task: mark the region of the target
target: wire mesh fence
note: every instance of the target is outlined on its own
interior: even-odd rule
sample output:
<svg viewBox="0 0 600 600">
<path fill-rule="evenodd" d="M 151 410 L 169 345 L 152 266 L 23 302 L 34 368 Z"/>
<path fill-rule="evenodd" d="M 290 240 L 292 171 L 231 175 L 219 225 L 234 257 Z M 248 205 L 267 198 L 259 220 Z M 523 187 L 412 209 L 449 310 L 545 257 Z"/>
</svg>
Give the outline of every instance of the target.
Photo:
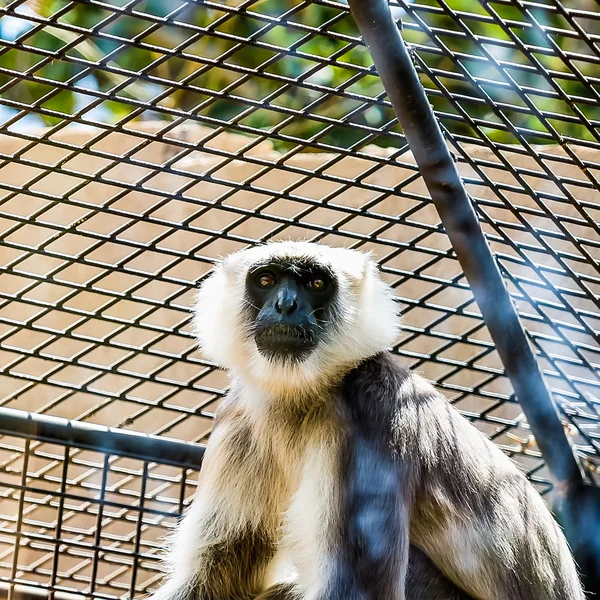
<svg viewBox="0 0 600 600">
<path fill-rule="evenodd" d="M 29 423 L 14 411 L 2 413 L 2 477 L 0 481 L 0 509 L 2 516 L 0 527 L 0 592 L 6 592 L 7 598 L 75 600 L 87 597 L 105 599 L 143 595 L 156 587 L 161 577 L 159 561 L 165 534 L 169 532 L 193 497 L 197 479 L 195 471 L 200 465 L 199 453 L 170 441 L 171 456 L 163 452 L 165 445 L 151 439 L 114 432 L 102 427 L 82 427 L 74 442 L 63 435 L 65 424 L 46 420 Z"/>
<path fill-rule="evenodd" d="M 393 352 L 438 385 L 445 395 L 523 467 L 542 493 L 550 489 L 544 466 L 480 315 L 346 4 L 336 0 L 113 0 L 0 2 L 0 406 L 197 442 L 206 441 L 216 407 L 227 383 L 224 375 L 196 352 L 189 319 L 194 290 L 219 256 L 251 244 L 272 239 L 300 238 L 370 250 L 396 291 L 406 326 Z M 600 200 L 600 12 L 597 1 L 420 0 L 392 3 L 428 95 L 469 190 L 572 439 L 593 481 L 599 458 Z M 145 460 L 5 436 L 0 441 L 0 578 L 32 582 L 46 589 L 98 597 L 127 597 L 144 592 L 157 574 L 152 558 L 195 482 L 153 456 Z"/>
</svg>

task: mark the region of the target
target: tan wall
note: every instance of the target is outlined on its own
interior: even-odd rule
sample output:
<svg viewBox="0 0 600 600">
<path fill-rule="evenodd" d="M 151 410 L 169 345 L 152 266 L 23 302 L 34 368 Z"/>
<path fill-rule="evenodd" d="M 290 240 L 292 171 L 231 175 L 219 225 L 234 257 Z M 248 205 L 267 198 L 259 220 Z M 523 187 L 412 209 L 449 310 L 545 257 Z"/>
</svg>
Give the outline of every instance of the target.
<svg viewBox="0 0 600 600">
<path fill-rule="evenodd" d="M 107 314 L 130 319 L 150 309 L 143 298 L 159 301 L 181 294 L 174 304 L 189 307 L 192 296 L 185 284 L 193 285 L 210 267 L 206 262 L 190 256 L 182 260 L 161 250 L 186 252 L 203 242 L 208 242 L 195 254 L 209 260 L 244 246 L 243 242 L 211 237 L 225 231 L 235 239 L 256 239 L 276 230 L 275 238 L 311 238 L 319 233 L 305 225 L 332 226 L 338 223 L 341 235 L 322 235 L 322 242 L 347 245 L 358 242 L 343 233 L 364 235 L 380 230 L 377 241 L 368 241 L 360 247 L 371 250 L 385 266 L 410 272 L 432 258 L 422 248 L 447 251 L 450 246 L 445 234 L 433 231 L 414 246 L 390 258 L 394 248 L 379 241 L 410 242 L 426 231 L 418 225 L 437 227 L 440 221 L 432 205 L 413 198 L 427 193 L 421 179 L 405 184 L 415 174 L 412 156 L 405 154 L 392 164 L 382 165 L 362 181 L 399 192 L 377 200 L 378 192 L 350 185 L 352 180 L 378 164 L 368 156 L 389 156 L 392 150 L 369 147 L 362 158 L 310 153 L 296 154 L 285 160 L 264 140 L 245 152 L 251 138 L 224 132 L 206 142 L 215 133 L 203 127 L 186 125 L 163 136 L 239 155 L 239 161 L 197 150 L 169 164 L 179 175 L 159 170 L 183 149 L 163 141 L 150 143 L 132 133 L 111 133 L 95 144 L 90 142 L 102 130 L 78 126 L 51 136 L 52 140 L 78 148 L 89 147 L 104 158 L 78 153 L 44 143 L 45 130 L 27 133 L 38 143 L 1 135 L 0 152 L 46 165 L 45 170 L 12 162 L 0 169 L 0 183 L 19 187 L 42 175 L 31 187 L 39 196 L 19 192 L 0 206 L 5 239 L 12 247 L 0 247 L 0 259 L 12 274 L 3 273 L 4 290 L 15 293 L 30 284 L 27 273 L 43 277 L 51 273 L 68 287 L 41 283 L 24 295 L 38 303 L 57 301 L 76 288 L 67 286 L 96 279 L 92 287 L 101 293 L 80 292 L 66 305 L 98 313 L 111 294 L 136 289 L 131 299 L 113 304 Z M 138 346 L 148 344 L 154 334 L 143 327 L 124 329 L 106 343 L 94 347 L 94 338 L 100 342 L 115 334 L 115 326 L 97 319 L 73 330 L 84 339 L 72 340 L 60 335 L 75 323 L 76 317 L 57 310 L 32 318 L 32 305 L 14 302 L 5 307 L 0 317 L 13 321 L 28 320 L 38 331 L 17 331 L 3 341 L 8 365 L 20 348 L 31 350 L 49 339 L 39 328 L 54 329 L 54 341 L 41 355 L 70 359 L 78 364 L 59 371 L 55 379 L 62 385 L 82 385 L 98 365 L 109 368 Z M 170 415 L 159 416 L 160 410 L 136 412 L 128 402 L 110 401 L 106 409 L 92 410 L 103 399 L 79 394 L 57 401 L 57 390 L 50 384 L 8 405 L 152 431 Z M 489 186 L 468 185 L 474 199 L 498 202 L 498 207 L 480 205 L 493 220 L 558 231 L 543 210 L 568 217 L 579 216 L 573 204 L 537 200 L 511 190 L 503 193 L 521 212 L 515 217 Z M 471 297 L 468 291 L 407 277 L 396 287 L 400 296 L 413 302 L 438 288 L 429 305 L 452 309 Z M 148 374 L 165 363 L 146 354 L 118 367 L 119 374 L 103 375 L 93 389 L 114 394 L 127 387 L 136 373 Z M 526 254 L 542 265 L 561 266 L 524 226 L 520 231 L 500 227 L 507 239 L 491 244 L 503 254 L 518 256 L 505 240 L 531 244 L 541 249 Z M 403 222 L 389 226 L 386 221 L 316 206 L 310 207 L 280 196 L 318 201 L 331 194 L 331 204 L 358 209 L 371 201 L 369 209 L 385 218 L 402 215 L 414 206 L 420 207 Z M 545 176 L 531 158 L 505 152 L 508 162 L 531 171 L 523 178 L 536 191 L 561 195 L 557 186 Z M 520 184 L 488 149 L 465 146 L 464 151 L 481 162 L 489 161 L 484 171 L 495 183 Z M 262 205 L 261 215 L 298 219 L 300 226 L 286 226 L 256 217 L 245 219 L 214 205 L 253 209 Z M 421 273 L 450 281 L 462 273 L 456 260 L 444 257 Z M 450 315 L 434 329 L 445 334 L 461 334 L 477 321 L 468 316 Z M 423 327 L 443 313 L 430 308 L 410 307 L 404 321 L 410 326 Z M 420 335 L 402 347 L 406 352 L 425 353 L 435 351 L 444 340 Z M 148 318 L 153 325 L 171 328 L 186 315 L 157 307 Z M 457 362 L 470 359 L 478 350 L 474 345 L 456 342 L 440 356 Z M 29 359 L 12 370 L 29 378 L 44 376 L 49 361 Z M 198 373 L 193 364 L 173 362 L 165 378 L 184 382 Z M 466 369 L 448 379 L 450 385 L 469 386 L 481 381 L 483 374 Z M 161 350 L 180 354 L 192 341 L 172 334 L 161 341 Z M 577 166 L 545 161 L 551 172 L 576 180 L 584 178 Z M 593 189 L 571 184 L 568 191 L 581 201 L 594 202 Z M 426 361 L 422 368 L 429 377 L 439 379 L 450 367 Z M 253 188 L 263 192 L 236 190 L 220 182 L 242 183 L 262 171 L 267 171 L 251 181 Z M 484 398 L 464 398 L 461 408 L 479 412 L 485 405 Z M 143 135 L 154 137 L 164 123 L 150 123 L 134 126 Z M 138 388 L 143 398 L 153 398 L 163 390 L 148 382 Z M 567 251 L 574 247 L 563 239 L 545 238 L 552 249 Z M 153 194 L 123 188 L 149 176 L 142 186 L 159 192 Z M 531 269 L 507 263 L 513 274 L 537 278 Z M 185 200 L 165 200 L 160 192 L 172 193 L 185 187 Z M 190 437 L 183 422 L 168 429 L 173 436 Z M 202 383 L 213 388 L 223 384 L 222 377 L 211 373 Z M 491 391 L 510 392 L 507 382 L 499 378 L 490 385 Z M 148 169 L 117 161 L 123 155 L 147 163 Z M 253 164 L 244 157 L 265 159 L 269 166 L 280 161 L 280 169 Z M 480 364 L 499 369 L 497 356 L 482 357 Z M 103 170 L 104 183 L 86 182 L 85 177 Z M 574 281 L 550 274 L 554 283 L 575 287 Z M 554 301 L 557 297 L 549 291 L 532 288 L 533 293 Z M 519 411 L 504 405 L 499 416 L 515 417 Z M 464 176 L 474 178 L 474 171 L 463 162 L 459 167 Z M 580 160 L 593 160 L 592 150 L 580 149 Z M 570 301 L 585 309 L 590 301 L 575 297 Z M 288 172 L 284 168 L 299 167 L 313 176 Z M 575 235 L 586 235 L 583 227 L 567 225 Z M 544 147 L 542 152 L 564 156 L 561 149 Z M 546 324 L 529 323 L 540 331 L 552 333 Z M 320 171 L 349 183 L 326 181 Z M 163 235 L 156 249 L 141 249 Z M 172 282 L 153 282 L 155 272 Z M 59 164 L 63 174 L 44 171 Z M 487 333 L 480 331 L 473 336 L 487 341 Z M 398 275 L 386 274 L 390 283 L 397 283 Z M 195 180 L 209 173 L 214 181 Z M 68 257 L 79 257 L 79 263 L 68 264 Z M 23 382 L 7 381 L 9 390 Z M 192 232 L 177 227 L 187 221 Z M 23 220 L 16 230 L 13 215 Z M 137 220 L 135 215 L 147 215 L 147 222 Z M 576 264 L 577 269 L 587 272 L 586 264 Z M 55 256 L 41 256 L 40 247 Z M 570 319 L 569 313 L 559 311 L 561 318 Z M 131 150 L 145 141 L 142 150 Z M 498 235 L 488 224 L 485 230 Z"/>
<path fill-rule="evenodd" d="M 169 164 L 181 173 L 172 174 L 159 170 L 182 150 L 173 144 L 152 142 L 131 155 L 151 165 L 147 169 L 119 161 L 145 139 L 128 133 L 112 133 L 99 142 L 91 141 L 101 130 L 77 128 L 51 135 L 52 140 L 78 148 L 88 147 L 104 156 L 92 156 L 44 143 L 47 131 L 28 132 L 34 142 L 0 135 L 0 153 L 20 158 L 0 167 L 0 185 L 17 188 L 1 192 L 0 226 L 5 242 L 0 244 L 0 294 L 0 352 L 2 405 L 199 441 L 209 432 L 210 419 L 192 412 L 216 399 L 209 390 L 226 386 L 224 375 L 201 366 L 186 324 L 194 285 L 209 269 L 209 261 L 276 230 L 275 238 L 312 238 L 320 232 L 306 226 L 339 226 L 340 235 L 322 235 L 322 242 L 350 245 L 361 241 L 343 233 L 365 235 L 380 230 L 377 239 L 359 245 L 372 251 L 386 267 L 440 279 L 422 280 L 385 273 L 403 301 L 407 330 L 401 336 L 401 349 L 411 362 L 446 345 L 436 361 L 425 359 L 418 369 L 434 380 L 450 373 L 444 388 L 450 398 L 462 397 L 458 407 L 476 414 L 496 403 L 492 396 L 469 394 L 468 389 L 486 379 L 486 373 L 459 366 L 482 351 L 484 347 L 411 331 L 446 315 L 433 331 L 446 335 L 461 335 L 477 323 L 477 308 L 472 303 L 464 315 L 451 315 L 453 308 L 470 299 L 470 290 L 442 284 L 460 277 L 460 266 L 449 256 L 423 268 L 433 256 L 422 249 L 449 251 L 447 236 L 435 230 L 440 221 L 431 204 L 417 200 L 426 193 L 421 179 L 406 183 L 416 172 L 408 154 L 362 178 L 364 182 L 390 190 L 388 196 L 350 184 L 392 151 L 369 147 L 363 158 L 303 153 L 284 159 L 265 141 L 244 152 L 250 138 L 224 133 L 206 142 L 212 131 L 188 125 L 167 135 L 189 143 L 204 142 L 213 149 L 240 155 L 234 162 L 199 149 Z M 491 188 L 470 183 L 469 191 L 495 223 L 527 224 L 519 230 L 500 227 L 507 240 L 491 242 L 496 251 L 519 257 L 510 240 L 540 247 L 526 253 L 543 267 L 562 266 L 531 234 L 531 228 L 559 231 L 543 211 L 582 221 L 581 209 L 598 221 L 598 209 L 555 201 L 541 201 L 511 190 L 505 196 L 520 212 L 513 214 Z M 113 511 L 106 521 L 104 547 L 131 548 L 136 526 L 135 513 Z M 100 472 L 85 462 L 101 464 L 101 458 L 75 451 L 80 464 L 69 486 L 73 493 L 97 495 Z M 554 160 L 545 160 L 551 172 L 572 178 L 567 190 L 580 202 L 599 202 L 578 167 Z M 111 478 L 113 499 L 137 503 L 139 476 L 127 475 L 128 461 L 118 460 Z M 532 171 L 523 176 L 536 192 L 564 195 L 530 158 L 506 152 L 509 163 Z M 64 519 L 75 540 L 92 542 L 97 510 L 82 504 Z M 25 542 L 18 564 L 41 566 L 26 576 L 43 582 L 53 545 Z M 56 515 L 56 502 L 46 505 L 41 493 L 37 503 L 28 501 L 24 515 L 30 531 L 50 530 Z M 488 150 L 466 146 L 463 151 L 485 164 L 485 173 L 499 184 L 521 185 Z M 518 460 L 527 469 L 539 464 L 525 428 L 497 438 L 498 442 L 522 452 Z M 127 588 L 130 559 L 106 556 L 101 562 L 101 576 Z M 61 471 L 60 460 L 37 458 L 29 465 L 40 473 L 38 484 L 55 490 Z M 85 550 L 62 553 L 60 571 L 76 570 L 85 582 L 91 563 Z M 368 207 L 382 219 L 299 203 L 293 198 L 319 201 L 330 195 L 330 204 L 352 208 Z M 152 553 L 159 548 L 166 521 L 145 524 L 143 550 Z M 261 210 L 261 215 L 298 219 L 297 227 L 254 217 L 245 221 L 222 206 Z M 15 491 L 0 501 L 0 522 L 13 528 L 19 497 Z M 547 309 L 551 319 L 574 320 L 559 306 L 565 301 L 547 289 L 529 288 L 535 295 L 557 303 L 558 308 Z M 177 486 L 158 479 L 149 495 L 157 505 L 178 495 Z M 507 403 L 490 411 L 491 418 L 520 418 L 520 407 Z M 544 238 L 555 252 L 582 252 L 563 237 Z M 577 278 L 547 272 L 554 284 L 577 290 Z M 510 394 L 510 387 L 504 378 L 495 378 L 482 391 Z M 19 461 L 10 463 L 10 450 L 3 449 L 0 456 L 13 466 L 5 474 L 17 486 Z M 383 240 L 410 242 L 426 232 L 431 231 L 410 248 L 398 253 Z M 591 230 L 575 222 L 564 225 L 573 235 L 593 239 Z M 492 370 L 502 368 L 494 352 L 474 361 Z M 512 274 L 537 278 L 530 268 L 506 262 Z M 575 309 L 590 309 L 590 301 L 580 294 L 568 297 Z M 0 562 L 9 560 L 13 543 L 0 537 Z M 153 137 L 165 124 L 136 125 L 136 131 Z M 598 345 L 588 332 L 566 332 L 577 342 Z M 183 389 L 162 405 L 160 398 L 192 380 L 197 390 Z M 224 182 L 241 183 L 256 174 L 251 190 L 235 190 Z M 566 344 L 547 344 L 557 356 L 573 356 Z M 282 165 L 260 174 L 265 167 L 251 163 L 247 156 Z M 553 334 L 548 324 L 527 321 L 530 330 Z M 577 273 L 590 273 L 587 264 L 564 258 Z M 404 214 L 415 206 L 417 210 L 391 227 L 384 219 Z M 153 566 L 140 570 L 140 580 L 151 580 L 157 576 Z M 590 150 L 578 149 L 580 160 L 600 162 Z M 596 376 L 574 365 L 566 370 L 583 378 Z M 185 200 L 163 200 L 186 185 Z M 104 184 L 85 180 L 105 167 Z M 499 424 L 477 422 L 486 433 L 497 433 Z M 477 175 L 462 162 L 460 172 L 471 179 Z M 412 304 L 434 291 L 425 308 Z M 543 152 L 563 157 L 562 149 L 543 148 Z M 210 172 L 219 183 L 195 179 Z M 470 337 L 489 342 L 485 329 Z M 552 379 L 554 388 L 570 389 L 558 379 Z M 149 175 L 142 188 L 126 189 Z M 284 167 L 302 168 L 307 174 L 292 173 Z M 213 238 L 225 230 L 233 239 Z M 53 165 L 66 171 L 61 174 L 48 172 Z M 499 207 L 485 206 L 482 200 L 499 202 Z M 347 181 L 329 181 L 321 172 Z M 599 259 L 596 247 L 583 249 Z M 43 164 L 43 169 L 26 164 L 28 160 Z M 592 329 L 599 320 L 587 317 Z"/>
</svg>

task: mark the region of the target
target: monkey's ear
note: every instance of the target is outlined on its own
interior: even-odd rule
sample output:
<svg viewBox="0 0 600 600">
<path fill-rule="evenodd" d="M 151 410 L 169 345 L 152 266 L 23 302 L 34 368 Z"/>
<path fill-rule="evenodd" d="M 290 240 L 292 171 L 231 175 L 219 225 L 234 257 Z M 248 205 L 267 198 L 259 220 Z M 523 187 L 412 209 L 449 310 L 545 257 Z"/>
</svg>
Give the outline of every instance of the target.
<svg viewBox="0 0 600 600">
<path fill-rule="evenodd" d="M 342 271 L 347 278 L 354 282 L 360 282 L 364 277 L 372 261 L 369 254 L 343 248 L 332 247 L 328 249 L 329 257 L 332 263 L 337 269 Z"/>
</svg>

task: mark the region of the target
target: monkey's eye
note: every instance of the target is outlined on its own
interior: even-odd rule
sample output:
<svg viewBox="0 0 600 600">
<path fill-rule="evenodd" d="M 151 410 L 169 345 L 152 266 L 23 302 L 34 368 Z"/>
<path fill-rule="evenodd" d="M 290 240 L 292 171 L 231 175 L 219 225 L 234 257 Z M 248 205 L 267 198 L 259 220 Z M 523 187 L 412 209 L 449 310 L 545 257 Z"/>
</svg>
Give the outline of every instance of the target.
<svg viewBox="0 0 600 600">
<path fill-rule="evenodd" d="M 319 277 L 316 277 L 311 280 L 308 285 L 312 289 L 316 291 L 320 291 L 324 289 L 326 285 L 326 283 L 324 279 Z"/>
<path fill-rule="evenodd" d="M 267 272 L 263 272 L 258 275 L 255 280 L 257 285 L 262 288 L 266 288 L 270 287 L 275 284 L 275 279 L 272 274 Z"/>
</svg>

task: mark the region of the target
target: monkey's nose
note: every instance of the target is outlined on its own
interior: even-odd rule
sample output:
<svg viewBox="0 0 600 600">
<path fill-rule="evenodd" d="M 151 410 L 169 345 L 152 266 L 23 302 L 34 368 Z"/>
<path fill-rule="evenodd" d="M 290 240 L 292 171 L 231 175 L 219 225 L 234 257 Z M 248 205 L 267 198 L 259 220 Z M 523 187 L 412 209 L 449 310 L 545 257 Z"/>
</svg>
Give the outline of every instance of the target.
<svg viewBox="0 0 600 600">
<path fill-rule="evenodd" d="M 278 298 L 275 304 L 275 308 L 279 314 L 290 315 L 295 312 L 298 306 L 296 301 L 294 298 L 287 296 L 288 297 Z"/>
</svg>

